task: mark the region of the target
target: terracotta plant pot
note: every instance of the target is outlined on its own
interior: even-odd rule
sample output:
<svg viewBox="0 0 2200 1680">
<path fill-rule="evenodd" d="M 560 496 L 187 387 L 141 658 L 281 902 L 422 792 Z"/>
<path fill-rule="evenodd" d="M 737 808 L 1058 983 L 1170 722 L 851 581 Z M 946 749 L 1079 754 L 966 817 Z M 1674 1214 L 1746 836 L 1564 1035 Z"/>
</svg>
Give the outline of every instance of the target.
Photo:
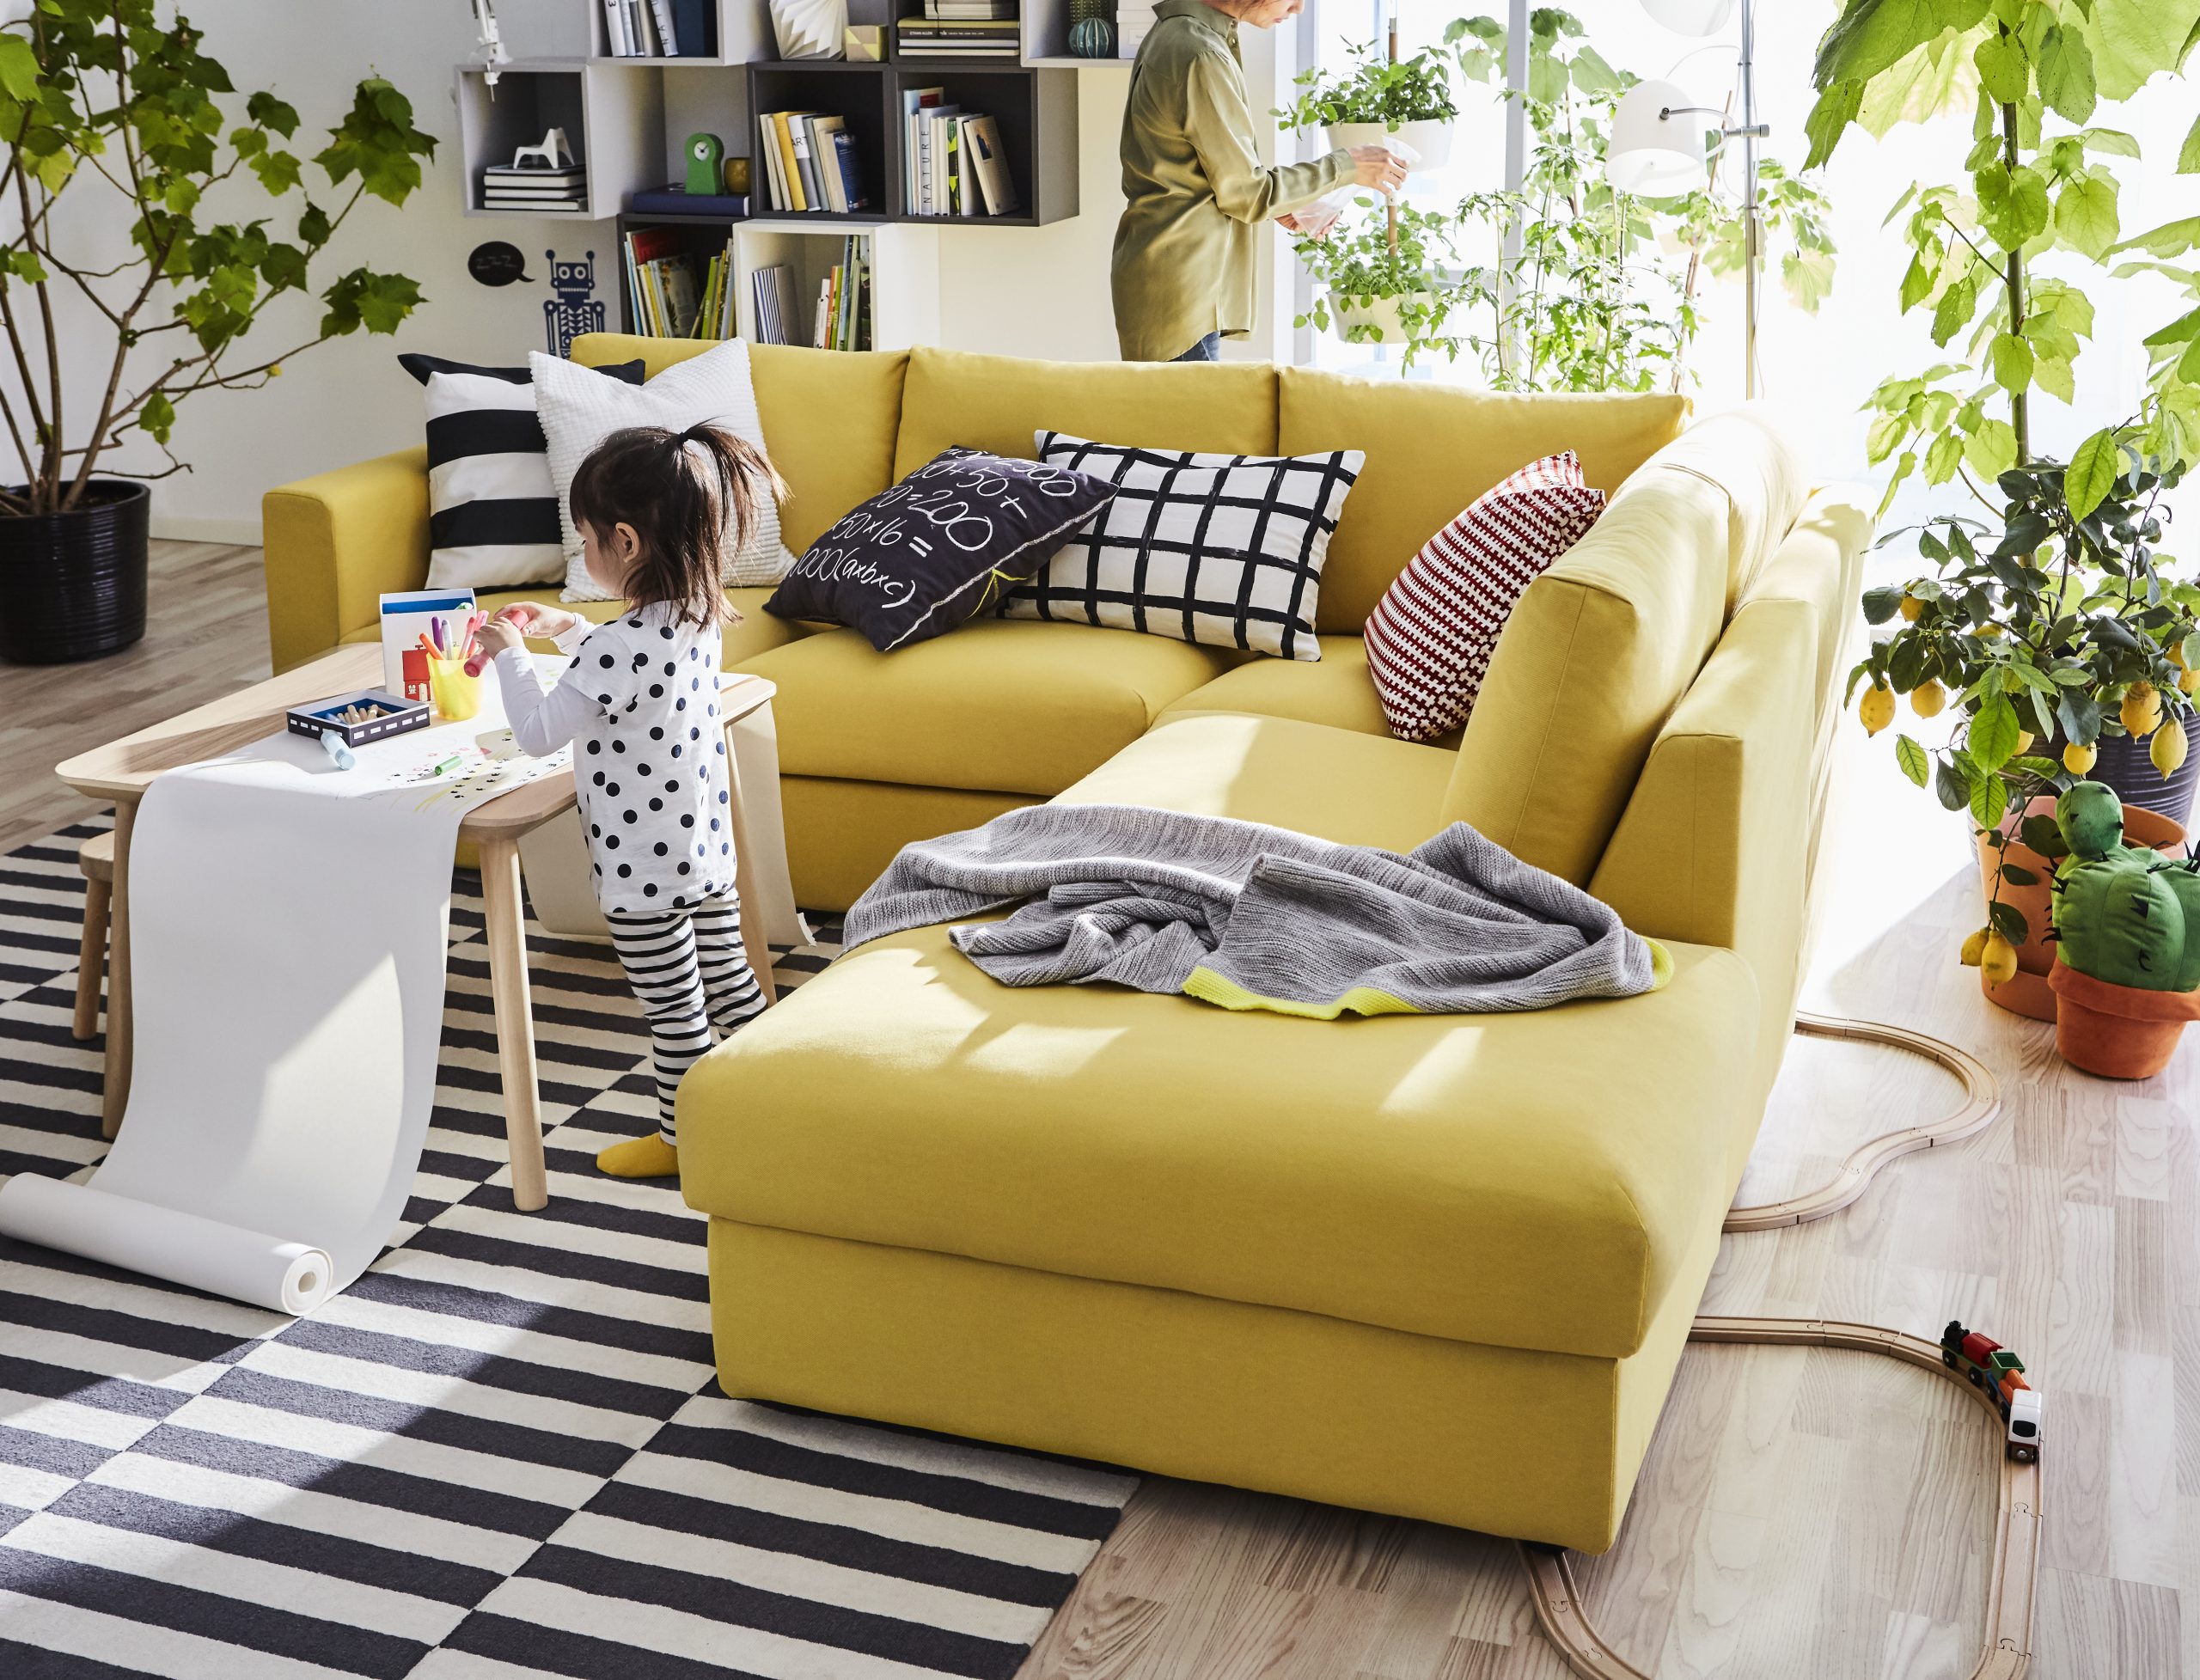
<svg viewBox="0 0 2200 1680">
<path fill-rule="evenodd" d="M 2000 897 L 2025 916 L 2029 931 L 2027 939 L 2017 946 L 2018 974 L 1997 987 L 1981 974 L 1982 990 L 1989 1002 L 2030 1018 L 2051 1022 L 2057 1018 L 2057 995 L 2047 981 L 2056 965 L 2054 944 L 2045 938 L 2050 921 L 2050 887 L 2053 865 L 2019 839 L 2024 818 L 2038 816 L 2053 819 L 2056 802 L 2052 795 L 2037 797 L 2005 818 L 2001 827 L 2008 841 L 2000 852 L 1982 844 L 1977 847 L 1983 889 L 1988 902 L 1994 898 L 1997 865 L 2005 859 L 2032 872 L 2038 879 L 2035 886 L 2002 885 Z M 2178 823 L 2152 810 L 2128 803 L 2123 804 L 2125 842 L 2147 845 L 2166 853 L 2182 846 L 2186 832 Z"/>
<path fill-rule="evenodd" d="M 2058 1054 L 2070 1065 L 2103 1078 L 2140 1080 L 2160 1073 L 2172 1060 L 2185 1023 L 2200 1017 L 2200 993 L 2172 993 L 2124 987 L 2086 975 L 2058 962 L 2049 974 L 2049 983 L 2059 999 L 2056 1040 Z"/>
</svg>

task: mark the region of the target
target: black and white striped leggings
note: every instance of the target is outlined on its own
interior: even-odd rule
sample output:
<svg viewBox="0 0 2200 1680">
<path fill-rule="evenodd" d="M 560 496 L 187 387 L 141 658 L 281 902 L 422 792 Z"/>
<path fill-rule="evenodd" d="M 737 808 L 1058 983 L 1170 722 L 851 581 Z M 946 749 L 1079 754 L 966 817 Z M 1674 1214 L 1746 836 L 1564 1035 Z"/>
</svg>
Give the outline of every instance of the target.
<svg viewBox="0 0 2200 1680">
<path fill-rule="evenodd" d="M 731 895 L 706 901 L 694 909 L 653 914 L 622 913 L 607 918 L 625 974 L 650 1023 L 659 1108 L 659 1134 L 668 1144 L 675 1142 L 675 1097 L 687 1070 L 712 1046 L 712 1026 L 727 1036 L 763 1010 L 763 997 L 742 945 L 738 900 Z"/>
</svg>

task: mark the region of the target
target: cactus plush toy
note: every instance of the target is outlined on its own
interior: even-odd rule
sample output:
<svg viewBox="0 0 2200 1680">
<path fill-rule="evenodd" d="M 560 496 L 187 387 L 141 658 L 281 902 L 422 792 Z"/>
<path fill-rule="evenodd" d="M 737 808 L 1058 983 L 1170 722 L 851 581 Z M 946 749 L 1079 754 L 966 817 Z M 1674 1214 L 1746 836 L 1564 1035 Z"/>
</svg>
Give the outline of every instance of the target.
<svg viewBox="0 0 2200 1680">
<path fill-rule="evenodd" d="M 2080 781 L 2057 800 L 2056 822 L 2071 853 L 2058 870 L 2051 902 L 2061 961 L 2079 973 L 2108 983 L 2142 990 L 2184 993 L 2200 988 L 2200 864 L 2123 843 L 2120 802 L 2112 790 L 2099 783 Z"/>
</svg>

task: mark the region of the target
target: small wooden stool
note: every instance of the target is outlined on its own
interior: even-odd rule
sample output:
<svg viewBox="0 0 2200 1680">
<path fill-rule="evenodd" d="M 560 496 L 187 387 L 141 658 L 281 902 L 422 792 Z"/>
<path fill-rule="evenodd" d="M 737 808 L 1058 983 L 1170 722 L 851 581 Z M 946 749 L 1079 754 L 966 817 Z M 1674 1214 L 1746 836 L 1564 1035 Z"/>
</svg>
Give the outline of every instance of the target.
<svg viewBox="0 0 2200 1680">
<path fill-rule="evenodd" d="M 98 1035 L 102 978 L 106 958 L 114 862 L 114 839 L 111 830 L 86 840 L 80 850 L 79 865 L 86 879 L 85 907 L 82 933 L 72 1033 L 76 1041 L 88 1041 Z"/>
</svg>

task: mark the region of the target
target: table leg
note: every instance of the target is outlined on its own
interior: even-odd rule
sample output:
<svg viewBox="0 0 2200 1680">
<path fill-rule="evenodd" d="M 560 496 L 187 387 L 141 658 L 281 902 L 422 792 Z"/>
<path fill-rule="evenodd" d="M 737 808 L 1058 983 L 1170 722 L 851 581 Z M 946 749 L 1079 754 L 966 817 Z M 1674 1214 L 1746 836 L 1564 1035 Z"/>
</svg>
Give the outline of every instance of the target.
<svg viewBox="0 0 2200 1680">
<path fill-rule="evenodd" d="M 755 890 L 757 871 L 736 755 L 729 750 L 726 765 L 730 793 L 730 815 L 736 858 L 736 886 L 741 906 L 741 922 L 743 946 L 766 1006 L 777 1001 L 764 914 Z"/>
<path fill-rule="evenodd" d="M 102 1136 L 110 1141 L 117 1135 L 127 1101 L 131 1079 L 133 1022 L 130 934 L 130 848 L 136 808 L 134 800 L 117 800 L 113 828 L 114 856 L 111 886 L 104 1088 L 102 1103 Z"/>
<path fill-rule="evenodd" d="M 497 839 L 480 842 L 480 861 L 485 904 L 486 932 L 515 1207 L 522 1213 L 541 1209 L 547 1200 L 535 1052 L 533 1036 L 517 846 L 512 840 Z"/>
</svg>

